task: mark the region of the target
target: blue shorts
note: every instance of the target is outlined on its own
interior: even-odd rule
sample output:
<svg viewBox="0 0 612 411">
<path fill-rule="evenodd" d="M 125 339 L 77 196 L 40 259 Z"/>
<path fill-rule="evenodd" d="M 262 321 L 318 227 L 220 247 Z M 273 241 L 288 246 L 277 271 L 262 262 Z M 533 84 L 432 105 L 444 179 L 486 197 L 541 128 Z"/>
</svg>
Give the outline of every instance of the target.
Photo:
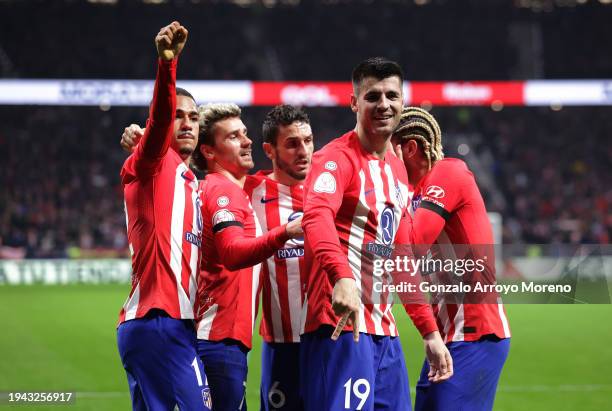
<svg viewBox="0 0 612 411">
<path fill-rule="evenodd" d="M 299 394 L 300 380 L 299 366 L 300 356 L 300 343 L 271 343 L 263 342 L 262 353 L 262 371 L 260 391 L 261 411 L 279 410 L 296 411 L 302 410 L 302 407 Z"/>
<path fill-rule="evenodd" d="M 479 411 L 492 410 L 497 386 L 501 372 L 509 351 L 510 339 L 501 339 L 491 336 L 491 338 L 486 337 L 474 342 L 452 342 L 447 345 L 453 359 L 454 375 L 447 381 L 437 384 L 430 383 L 427 378 L 429 366 L 426 360 L 424 364 L 417 387 L 415 406 L 415 411 L 445 411 L 462 410 Z"/>
<path fill-rule="evenodd" d="M 193 322 L 171 318 L 163 311 L 153 310 L 145 317 L 124 322 L 117 328 L 117 340 L 120 357 L 127 374 L 133 410 L 172 410 L 177 404 L 180 409 L 199 410 L 211 410 L 211 399 L 204 369 L 195 349 L 196 340 Z"/>
<path fill-rule="evenodd" d="M 220 341 L 197 340 L 197 350 L 207 375 L 215 411 L 246 411 L 247 407 L 246 401 L 247 359 L 248 349 L 238 341 L 228 339 Z"/>
<path fill-rule="evenodd" d="M 395 410 L 410 411 L 411 407 L 408 378 L 401 345 L 398 337 L 380 336 L 360 333 L 359 343 L 354 343 L 352 332 L 343 332 L 335 343 L 330 338 L 334 328 L 330 326 L 322 326 L 317 331 L 301 335 L 300 362 L 301 393 L 305 411 L 335 410 Z"/>
</svg>

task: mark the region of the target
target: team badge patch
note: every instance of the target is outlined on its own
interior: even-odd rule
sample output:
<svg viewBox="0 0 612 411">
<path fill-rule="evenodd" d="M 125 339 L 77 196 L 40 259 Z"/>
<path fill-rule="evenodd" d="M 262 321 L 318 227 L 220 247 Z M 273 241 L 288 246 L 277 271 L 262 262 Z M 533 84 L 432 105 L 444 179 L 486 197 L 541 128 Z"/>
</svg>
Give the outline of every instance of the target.
<svg viewBox="0 0 612 411">
<path fill-rule="evenodd" d="M 230 202 L 229 198 L 226 196 L 219 196 L 217 200 L 217 205 L 220 207 L 226 207 Z"/>
<path fill-rule="evenodd" d="M 224 209 L 217 211 L 213 216 L 212 221 L 212 225 L 214 226 L 220 223 L 225 222 L 232 221 L 236 221 L 234 214 L 230 212 L 230 211 L 226 209 Z"/>
<path fill-rule="evenodd" d="M 329 161 L 325 164 L 324 168 L 331 171 L 335 171 L 337 168 L 337 163 L 333 161 Z"/>
<path fill-rule="evenodd" d="M 202 397 L 204 404 L 208 409 L 212 409 L 212 399 L 210 393 L 210 388 L 206 387 L 207 388 L 202 389 Z"/>
<path fill-rule="evenodd" d="M 314 186 L 314 191 L 320 193 L 335 193 L 336 189 L 336 181 L 334 177 L 331 173 L 327 172 L 323 172 L 316 180 Z"/>
</svg>

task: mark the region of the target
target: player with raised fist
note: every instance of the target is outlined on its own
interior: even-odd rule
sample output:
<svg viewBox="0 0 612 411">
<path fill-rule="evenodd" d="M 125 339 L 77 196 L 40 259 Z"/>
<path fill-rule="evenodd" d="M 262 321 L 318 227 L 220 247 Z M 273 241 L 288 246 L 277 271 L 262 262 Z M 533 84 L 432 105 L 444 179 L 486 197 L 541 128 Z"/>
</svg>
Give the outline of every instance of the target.
<svg viewBox="0 0 612 411">
<path fill-rule="evenodd" d="M 123 165 L 121 172 L 121 182 L 123 187 L 129 247 L 132 254 L 132 289 L 121 310 L 117 332 L 118 347 L 122 363 L 126 371 L 134 410 L 170 410 L 177 406 L 183 410 L 210 410 L 213 406 L 203 366 L 196 352 L 193 307 L 196 295 L 202 226 L 198 193 L 198 181 L 187 165 L 198 140 L 198 115 L 193 97 L 186 90 L 176 89 L 176 70 L 179 56 L 187 39 L 188 31 L 176 21 L 161 29 L 155 40 L 159 57 L 154 92 L 146 128 L 139 143 Z"/>
</svg>

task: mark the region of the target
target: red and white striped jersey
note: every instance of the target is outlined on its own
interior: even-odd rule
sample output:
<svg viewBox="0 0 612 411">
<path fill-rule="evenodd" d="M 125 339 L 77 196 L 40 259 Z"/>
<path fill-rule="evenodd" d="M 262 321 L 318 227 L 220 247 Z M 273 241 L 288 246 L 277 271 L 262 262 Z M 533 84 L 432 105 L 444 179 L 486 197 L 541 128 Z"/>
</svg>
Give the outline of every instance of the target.
<svg viewBox="0 0 612 411">
<path fill-rule="evenodd" d="M 305 273 L 303 238 L 288 241 L 262 264 L 262 310 L 263 316 L 260 329 L 260 333 L 265 341 L 270 342 L 285 343 L 300 342 L 300 321 L 303 299 L 301 288 L 301 283 Z M 272 171 L 260 171 L 256 174 L 248 177 L 244 188 L 251 199 L 251 203 L 260 223 L 264 233 L 300 217 L 303 213 L 303 184 L 288 186 L 281 184 L 267 176 Z"/>
<path fill-rule="evenodd" d="M 243 189 L 223 175 L 218 173 L 207 174 L 206 180 L 201 184 L 203 226 L 204 224 L 202 239 L 204 252 L 199 279 L 197 303 L 197 333 L 198 339 L 217 341 L 228 338 L 240 341 L 246 348 L 251 348 L 253 328 L 257 309 L 261 263 L 286 242 L 288 237 L 284 227 L 273 228 L 263 235 L 259 222 L 251 206 L 249 198 Z"/>
<path fill-rule="evenodd" d="M 311 332 L 325 324 L 335 326 L 338 320 L 331 307 L 332 286 L 340 278 L 354 278 L 363 299 L 360 314 L 360 332 L 379 335 L 397 336 L 397 331 L 394 317 L 391 310 L 393 303 L 392 295 L 384 292 L 377 293 L 373 286 L 373 277 L 370 272 L 363 275 L 362 267 L 368 265 L 369 257 L 363 252 L 371 243 L 389 246 L 407 237 L 409 228 L 404 222 L 407 214 L 408 182 L 406 171 L 400 160 L 388 151 L 383 161 L 363 150 L 356 132 L 352 131 L 331 142 L 313 156 L 312 168 L 305 185 L 305 199 L 303 225 L 305 233 L 305 258 L 307 274 L 303 286 L 306 292 L 302 322 L 303 332 Z M 423 336 L 437 329 L 429 304 L 406 305 L 407 311 Z"/>
<path fill-rule="evenodd" d="M 413 244 L 430 245 L 434 243 L 440 244 L 445 253 L 452 253 L 454 259 L 471 245 L 469 253 L 486 254 L 486 269 L 481 275 L 485 275 L 487 284 L 495 284 L 494 243 L 492 229 L 483 200 L 473 175 L 462 160 L 449 158 L 438 161 L 416 186 L 412 200 L 413 220 L 413 229 L 410 237 Z M 494 334 L 500 338 L 510 338 L 510 331 L 505 311 L 501 299 L 495 295 L 490 295 L 489 303 L 471 304 L 454 304 L 446 303 L 443 296 L 433 304 L 440 332 L 446 343 L 454 341 L 474 341 L 487 334 Z"/>
<path fill-rule="evenodd" d="M 173 137 L 173 124 L 176 107 L 175 80 L 176 72 L 176 59 L 169 62 L 160 59 L 150 115 L 144 135 L 134 152 L 125 162 L 121 171 L 121 178 L 124 194 L 128 241 L 132 257 L 132 290 L 120 313 L 119 323 L 144 316 L 150 309 L 161 309 L 176 319 L 194 319 L 193 306 L 196 294 L 196 275 L 198 271 L 202 225 L 199 202 L 197 179 L 178 154 L 170 147 Z"/>
</svg>

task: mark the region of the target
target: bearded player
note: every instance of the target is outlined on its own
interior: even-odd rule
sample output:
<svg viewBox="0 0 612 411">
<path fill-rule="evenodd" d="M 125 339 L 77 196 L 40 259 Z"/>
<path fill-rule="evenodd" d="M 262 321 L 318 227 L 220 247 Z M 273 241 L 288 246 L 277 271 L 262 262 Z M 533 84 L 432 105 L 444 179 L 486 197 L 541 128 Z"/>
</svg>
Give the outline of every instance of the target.
<svg viewBox="0 0 612 411">
<path fill-rule="evenodd" d="M 494 256 L 492 252 L 493 238 L 492 231 L 483 200 L 473 175 L 464 162 L 458 159 L 444 158 L 442 147 L 440 127 L 434 117 L 426 111 L 415 107 L 408 107 L 403 110 L 401 121 L 392 139 L 398 155 L 403 160 L 411 184 L 414 188 L 412 207 L 414 211 L 411 241 L 422 254 L 433 244 L 440 245 L 442 249 L 452 248 L 454 256 L 467 251 L 472 255 L 486 253 L 488 258 L 483 276 L 487 283 L 495 283 Z M 492 410 L 497 384 L 509 350 L 510 334 L 508 323 L 501 300 L 494 296 L 495 300 L 474 304 L 457 302 L 447 303 L 442 299 L 435 300 L 433 307 L 440 331 L 454 360 L 455 375 L 451 380 L 432 385 L 427 377 L 430 372 L 429 363 L 425 361 L 417 387 L 416 410 Z M 464 245 L 472 245 L 468 251 Z"/>
<path fill-rule="evenodd" d="M 215 410 L 231 410 L 246 409 L 245 393 L 247 370 L 247 353 L 251 349 L 253 328 L 256 315 L 261 263 L 279 249 L 283 248 L 290 239 L 302 235 L 300 218 L 270 227 L 263 232 L 251 205 L 249 196 L 245 188 L 248 172 L 254 165 L 251 154 L 252 142 L 240 117 L 241 109 L 234 104 L 211 104 L 200 108 L 200 139 L 192 158 L 197 167 L 209 171 L 201 187 L 203 227 L 203 255 L 198 287 L 197 320 L 198 351 L 207 372 Z"/>
<path fill-rule="evenodd" d="M 407 243 L 409 234 L 407 225 L 408 179 L 403 164 L 387 147 L 400 118 L 403 98 L 403 72 L 397 63 L 381 58 L 372 58 L 361 63 L 353 70 L 351 108 L 358 118 L 355 129 L 332 141 L 314 155 L 312 169 L 306 181 L 303 225 L 305 234 L 305 256 L 307 275 L 303 283 L 306 293 L 300 351 L 301 355 L 300 365 L 302 392 L 305 410 L 411 410 L 407 372 L 392 310 L 391 295 L 381 295 L 378 303 L 372 300 L 372 276 L 364 266 L 369 258 L 363 251 L 368 244 L 381 244 L 388 247 L 396 243 Z M 422 303 L 406 305 L 407 312 L 423 337 L 427 355 L 434 368 L 433 381 L 442 381 L 452 376 L 452 361 L 441 338 L 430 305 Z M 347 331 L 340 332 L 348 318 Z"/>
<path fill-rule="evenodd" d="M 176 21 L 161 29 L 155 40 L 159 58 L 153 98 L 150 108 L 150 116 L 141 142 L 125 162 L 121 171 L 121 180 L 124 191 L 129 247 L 132 254 L 132 290 L 121 311 L 117 333 L 118 346 L 122 362 L 127 374 L 134 410 L 169 410 L 178 405 L 181 409 L 198 410 L 210 409 L 211 405 L 204 369 L 195 349 L 194 317 L 193 306 L 195 299 L 202 223 L 200 214 L 197 179 L 187 165 L 197 142 L 198 128 L 198 116 L 193 98 L 188 92 L 175 88 L 177 61 L 187 39 L 187 30 Z"/>
<path fill-rule="evenodd" d="M 262 376 L 260 392 L 262 410 L 300 410 L 299 388 L 300 384 L 299 361 L 300 319 L 303 296 L 300 283 L 305 274 L 303 238 L 296 238 L 287 242 L 262 264 L 262 319 L 260 332 L 264 340 L 262 350 Z M 303 213 L 303 201 L 304 181 L 310 168 L 314 148 L 313 135 L 308 116 L 303 110 L 289 105 L 275 106 L 266 116 L 262 128 L 264 153 L 272 160 L 272 170 L 261 171 L 247 178 L 244 189 L 250 196 L 252 205 L 264 232 L 299 218 Z"/>
</svg>

